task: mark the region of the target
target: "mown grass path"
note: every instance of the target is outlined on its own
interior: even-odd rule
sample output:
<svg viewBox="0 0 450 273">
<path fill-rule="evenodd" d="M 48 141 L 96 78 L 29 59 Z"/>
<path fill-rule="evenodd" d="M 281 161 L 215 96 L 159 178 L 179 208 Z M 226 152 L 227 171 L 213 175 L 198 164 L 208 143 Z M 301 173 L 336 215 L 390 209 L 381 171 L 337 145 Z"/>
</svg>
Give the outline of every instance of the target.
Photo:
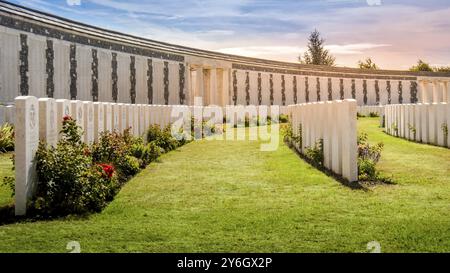
<svg viewBox="0 0 450 273">
<path fill-rule="evenodd" d="M 48 221 L 21 223 L 0 226 L 0 252 L 66 252 L 66 244 L 70 241 L 80 241 L 82 252 L 326 252 L 367 252 L 367 242 L 378 241 L 385 252 L 430 251 L 450 251 L 450 150 L 408 142 L 385 135 L 377 126 L 377 119 L 360 119 L 359 129 L 368 133 L 371 140 L 384 142 L 386 146 L 380 166 L 383 175 L 393 176 L 397 184 L 377 186 L 367 191 L 350 189 L 309 166 L 284 145 L 274 152 L 260 152 L 260 142 L 238 141 L 221 142 L 215 141 L 205 141 L 195 142 L 163 156 L 161 163 L 152 164 L 126 185 L 114 201 L 101 213 L 82 219 L 71 218 Z"/>
</svg>

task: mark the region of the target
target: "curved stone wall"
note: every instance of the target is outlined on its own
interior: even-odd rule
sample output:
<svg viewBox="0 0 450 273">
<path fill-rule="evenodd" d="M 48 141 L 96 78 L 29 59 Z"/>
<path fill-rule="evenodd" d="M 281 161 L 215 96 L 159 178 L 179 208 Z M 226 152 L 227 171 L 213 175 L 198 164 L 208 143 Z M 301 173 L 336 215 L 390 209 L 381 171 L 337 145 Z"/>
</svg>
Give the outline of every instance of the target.
<svg viewBox="0 0 450 273">
<path fill-rule="evenodd" d="M 350 98 L 356 99 L 359 105 L 392 104 L 434 100 L 441 101 L 447 99 L 449 74 L 441 73 L 415 73 L 404 71 L 370 71 L 348 68 L 303 65 L 230 55 L 154 41 L 90 26 L 14 5 L 0 2 L 0 103 L 12 103 L 17 95 L 98 101 L 149 104 L 193 104 L 195 96 L 201 96 L 205 105 L 251 104 L 280 105 Z"/>
</svg>

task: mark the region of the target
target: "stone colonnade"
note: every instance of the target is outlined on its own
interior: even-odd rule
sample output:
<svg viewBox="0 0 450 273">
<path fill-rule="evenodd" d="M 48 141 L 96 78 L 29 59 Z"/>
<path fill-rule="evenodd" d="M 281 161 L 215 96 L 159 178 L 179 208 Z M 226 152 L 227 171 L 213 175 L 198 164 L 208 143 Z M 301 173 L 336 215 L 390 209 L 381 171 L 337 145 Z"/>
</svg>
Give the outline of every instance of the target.
<svg viewBox="0 0 450 273">
<path fill-rule="evenodd" d="M 423 103 L 442 103 L 440 102 L 450 103 L 450 91 L 449 86 L 450 78 L 434 78 L 436 79 L 428 78 L 419 78 L 418 81 L 420 88 L 420 102 Z"/>
</svg>

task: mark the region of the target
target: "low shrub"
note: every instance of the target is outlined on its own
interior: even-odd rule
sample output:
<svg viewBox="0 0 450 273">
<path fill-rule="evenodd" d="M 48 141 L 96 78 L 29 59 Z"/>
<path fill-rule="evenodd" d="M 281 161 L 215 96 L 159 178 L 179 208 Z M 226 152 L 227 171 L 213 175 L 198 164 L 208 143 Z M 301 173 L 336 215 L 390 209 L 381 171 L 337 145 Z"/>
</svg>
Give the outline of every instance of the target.
<svg viewBox="0 0 450 273">
<path fill-rule="evenodd" d="M 416 140 L 417 129 L 415 128 L 416 127 L 408 123 L 408 127 L 409 131 L 413 134 L 413 139 Z"/>
<path fill-rule="evenodd" d="M 139 160 L 139 164 L 141 168 L 145 168 L 146 166 L 152 162 L 156 161 L 157 159 L 161 154 L 161 148 L 154 143 L 156 142 L 151 142 L 146 145 L 142 142 L 143 143 L 136 143 L 131 146 L 131 154 L 136 158 Z"/>
<path fill-rule="evenodd" d="M 279 123 L 288 123 L 289 121 L 289 116 L 284 114 L 280 114 L 279 117 Z"/>
<path fill-rule="evenodd" d="M 378 143 L 375 145 L 369 145 L 368 140 L 367 134 L 361 133 L 358 137 L 358 176 L 359 180 L 364 181 L 373 181 L 378 180 L 378 173 L 376 170 L 376 165 L 379 161 L 381 157 L 381 153 L 384 147 L 384 143 Z"/>
<path fill-rule="evenodd" d="M 291 148 L 297 143 L 298 147 L 302 147 L 302 125 L 300 122 L 299 127 L 297 134 L 294 134 L 293 127 L 291 122 L 284 124 L 281 128 L 284 142 Z"/>
<path fill-rule="evenodd" d="M 171 125 L 166 126 L 163 130 L 159 125 L 151 125 L 147 131 L 147 142 L 150 143 L 152 142 L 164 150 L 161 151 L 164 153 L 168 152 L 177 148 L 179 144 L 177 140 L 172 136 L 171 131 Z"/>
<path fill-rule="evenodd" d="M 7 123 L 4 123 L 0 128 L 0 153 L 8 152 L 14 150 L 14 130 L 13 126 Z"/>
<path fill-rule="evenodd" d="M 306 158 L 315 166 L 318 167 L 322 167 L 323 165 L 324 158 L 323 147 L 323 139 L 319 139 L 314 145 L 306 148 L 305 153 Z"/>
<path fill-rule="evenodd" d="M 31 202 L 31 208 L 39 215 L 49 215 L 56 216 L 72 214 L 79 214 L 98 211 L 105 207 L 108 202 L 112 200 L 119 188 L 119 184 L 114 167 L 110 164 L 98 164 L 94 163 L 91 153 L 86 145 L 81 142 L 81 130 L 70 117 L 65 117 L 63 123 L 62 138 L 55 147 L 48 147 L 45 143 L 41 142 L 36 153 L 36 165 L 38 180 L 36 192 Z"/>
<path fill-rule="evenodd" d="M 379 114 L 376 112 L 370 112 L 369 115 L 369 117 L 379 117 Z"/>
</svg>

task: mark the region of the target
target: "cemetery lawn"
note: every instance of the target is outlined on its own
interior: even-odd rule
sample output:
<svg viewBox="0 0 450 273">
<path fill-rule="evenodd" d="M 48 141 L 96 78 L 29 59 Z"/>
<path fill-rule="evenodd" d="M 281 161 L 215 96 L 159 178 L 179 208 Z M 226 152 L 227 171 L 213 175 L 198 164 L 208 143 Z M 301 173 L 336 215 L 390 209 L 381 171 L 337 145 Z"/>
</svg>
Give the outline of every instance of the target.
<svg viewBox="0 0 450 273">
<path fill-rule="evenodd" d="M 276 152 L 260 152 L 258 142 L 228 142 L 204 141 L 192 143 L 163 156 L 160 163 L 153 163 L 127 184 L 112 203 L 101 213 L 82 218 L 75 217 L 48 221 L 24 222 L 0 226 L 0 252 L 67 252 L 66 246 L 69 241 L 79 241 L 82 252 L 367 252 L 367 242 L 378 241 L 383 252 L 450 252 L 450 150 L 411 142 L 385 135 L 378 126 L 378 118 L 363 118 L 358 121 L 359 130 L 367 132 L 371 141 L 383 141 L 386 147 L 379 165 L 382 175 L 392 177 L 396 184 L 372 186 L 367 190 L 352 190 L 308 165 L 283 144 Z M 4 200 L 3 187 L 0 196 Z"/>
<path fill-rule="evenodd" d="M 3 184 L 3 180 L 5 176 L 11 176 L 15 173 L 12 169 L 11 153 L 7 153 L 5 154 L 0 154 L 0 207 L 2 207 L 12 203 L 13 199 L 11 195 L 11 190 L 8 186 L 4 185 Z"/>
</svg>

